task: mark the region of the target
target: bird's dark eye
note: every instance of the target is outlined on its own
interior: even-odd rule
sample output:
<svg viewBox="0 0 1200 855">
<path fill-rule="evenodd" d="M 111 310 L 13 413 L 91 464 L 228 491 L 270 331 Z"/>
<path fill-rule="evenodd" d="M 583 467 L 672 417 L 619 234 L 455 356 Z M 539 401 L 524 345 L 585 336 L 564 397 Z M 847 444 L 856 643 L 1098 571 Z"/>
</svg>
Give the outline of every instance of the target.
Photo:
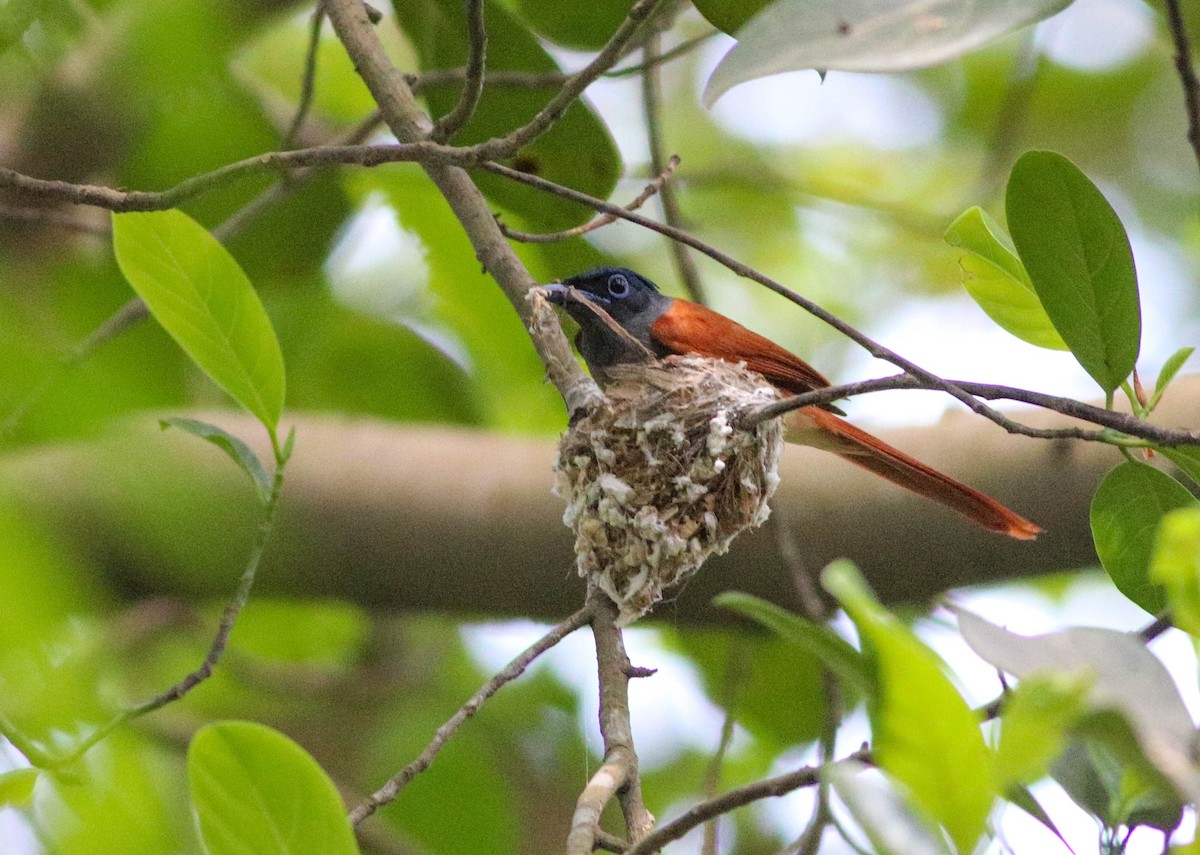
<svg viewBox="0 0 1200 855">
<path fill-rule="evenodd" d="M 622 274 L 612 274 L 607 281 L 607 288 L 610 295 L 614 298 L 622 298 L 628 295 L 630 291 L 630 284 L 626 276 Z"/>
</svg>

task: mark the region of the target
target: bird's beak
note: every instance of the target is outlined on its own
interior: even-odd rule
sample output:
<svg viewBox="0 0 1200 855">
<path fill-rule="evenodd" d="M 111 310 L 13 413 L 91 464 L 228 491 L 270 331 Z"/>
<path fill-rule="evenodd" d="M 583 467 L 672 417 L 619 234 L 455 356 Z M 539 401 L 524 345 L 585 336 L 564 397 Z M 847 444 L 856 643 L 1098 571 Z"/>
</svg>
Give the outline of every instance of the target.
<svg viewBox="0 0 1200 855">
<path fill-rule="evenodd" d="M 609 301 L 605 299 L 563 283 L 554 283 L 540 286 L 548 301 L 554 304 L 568 308 L 572 305 L 599 306 L 609 306 Z"/>
<path fill-rule="evenodd" d="M 541 289 L 548 301 L 556 305 L 566 305 L 570 298 L 569 293 L 571 289 L 567 286 L 560 283 L 554 283 L 552 284 L 542 285 Z"/>
</svg>

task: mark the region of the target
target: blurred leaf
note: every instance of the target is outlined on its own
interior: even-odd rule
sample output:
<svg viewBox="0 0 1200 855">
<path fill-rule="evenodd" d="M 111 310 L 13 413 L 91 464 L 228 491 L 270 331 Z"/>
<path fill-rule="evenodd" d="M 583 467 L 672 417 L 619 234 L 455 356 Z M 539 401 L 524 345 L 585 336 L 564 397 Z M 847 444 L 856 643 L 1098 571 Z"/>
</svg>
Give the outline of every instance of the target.
<svg viewBox="0 0 1200 855">
<path fill-rule="evenodd" d="M 1166 589 L 1173 624 L 1194 636 L 1200 636 L 1200 506 L 1194 505 L 1166 512 L 1159 523 L 1150 560 L 1149 580 L 1162 584 Z"/>
<path fill-rule="evenodd" d="M 859 0 L 853 3 L 825 4 L 802 0 L 774 0 L 737 31 L 738 43 L 723 58 L 706 84 L 703 100 L 708 107 L 736 84 L 787 71 L 809 69 L 879 72 L 903 71 L 925 67 L 953 59 L 1022 27 L 1052 15 L 1069 5 L 1072 0 L 994 0 L 983 6 L 972 0 L 911 3 L 900 0 Z"/>
<path fill-rule="evenodd" d="M 41 774 L 35 787 L 30 815 L 44 850 L 53 855 L 95 855 L 99 853 L 121 853 L 125 855 L 159 855 L 192 850 L 181 790 L 175 777 L 177 771 L 153 745 L 120 731 L 111 734 L 68 770 Z"/>
<path fill-rule="evenodd" d="M 269 502 L 273 487 L 273 480 L 253 450 L 240 439 L 215 425 L 197 420 L 185 418 L 167 418 L 159 421 L 164 430 L 170 427 L 175 427 L 207 441 L 223 451 L 240 468 L 250 477 L 257 491 L 260 503 L 265 505 Z"/>
<path fill-rule="evenodd" d="M 920 817 L 880 775 L 863 764 L 851 761 L 842 761 L 827 766 L 823 774 L 880 855 L 950 855 L 950 850 L 939 833 L 924 818 Z"/>
<path fill-rule="evenodd" d="M 51 21 L 60 23 L 73 22 L 78 19 L 67 0 L 8 0 L 0 5 L 0 55 L 19 41 L 29 28 L 36 24 L 44 24 Z"/>
<path fill-rule="evenodd" d="M 1080 627 L 1033 637 L 1020 636 L 989 623 L 963 609 L 954 607 L 964 640 L 982 658 L 994 667 L 1023 679 L 1034 676 L 1058 675 L 1075 676 L 1089 681 L 1086 696 L 1089 707 L 1119 712 L 1128 722 L 1145 757 L 1191 800 L 1200 796 L 1200 780 L 1190 760 L 1195 727 L 1171 677 L 1160 661 L 1135 637 L 1125 633 L 1100 628 Z"/>
<path fill-rule="evenodd" d="M 957 218 L 945 232 L 945 241 L 952 246 L 968 250 L 972 254 L 959 257 L 965 290 L 994 322 L 1010 333 L 1026 342 L 1040 347 L 1063 350 L 1068 349 L 1050 321 L 1036 294 L 1008 236 L 996 221 L 982 209 L 977 206 L 969 209 Z"/>
<path fill-rule="evenodd" d="M 1091 504 L 1090 516 L 1093 538 L 1100 561 L 1118 589 L 1133 602 L 1152 614 L 1158 614 L 1166 605 L 1166 594 L 1162 587 L 1152 582 L 1149 576 L 1149 565 L 1155 533 L 1162 518 L 1170 510 L 1194 505 L 1196 501 L 1185 487 L 1163 472 L 1143 463 L 1125 461 L 1109 472 L 1098 487 Z"/>
<path fill-rule="evenodd" d="M 34 788 L 40 773 L 37 768 L 22 768 L 0 774 L 0 810 L 4 807 L 21 807 L 27 805 L 31 800 Z"/>
<path fill-rule="evenodd" d="M 879 766 L 906 786 L 922 809 L 946 827 L 961 853 L 972 850 L 982 834 L 994 799 L 993 772 L 994 758 L 984 742 L 979 720 L 948 679 L 939 658 L 872 597 L 857 570 L 847 562 L 835 562 L 825 570 L 821 579 L 855 623 L 863 637 L 871 643 L 877 658 L 880 693 L 870 707 L 874 750 Z"/>
<path fill-rule="evenodd" d="M 821 666 L 811 653 L 789 642 L 770 636 L 750 637 L 746 634 L 688 628 L 674 633 L 678 648 L 699 670 L 707 694 L 715 703 L 734 715 L 736 721 L 776 751 L 801 743 L 815 740 L 820 736 L 825 719 L 825 699 L 821 684 Z"/>
<path fill-rule="evenodd" d="M 253 722 L 222 722 L 202 727 L 193 738 L 188 751 L 188 782 L 200 832 L 209 855 L 245 855 L 249 853 L 278 853 L 282 855 L 333 855 L 359 852 L 341 797 L 323 770 L 305 750 L 278 731 Z"/>
<path fill-rule="evenodd" d="M 598 50 L 603 47 L 626 17 L 635 0 L 593 0 L 587 3 L 565 3 L 560 0 L 515 0 L 516 10 L 539 34 L 557 44 L 577 50 Z"/>
<path fill-rule="evenodd" d="M 271 296 L 270 309 L 287 365 L 289 406 L 299 409 L 367 414 L 400 421 L 435 423 L 479 424 L 483 407 L 463 370 L 443 349 L 398 321 L 381 319 L 346 307 L 333 300 L 324 282 L 313 282 L 306 289 Z"/>
<path fill-rule="evenodd" d="M 117 214 L 113 215 L 113 242 L 117 260 L 126 279 L 147 304 L 152 314 L 204 372 L 262 422 L 273 435 L 277 426 L 284 400 L 284 368 L 281 352 L 269 319 L 249 280 L 233 258 L 208 231 L 179 210 Z"/>
<path fill-rule="evenodd" d="M 703 17 L 727 34 L 732 35 L 736 34 L 743 24 L 764 8 L 770 4 L 772 0 L 697 0 L 694 4 Z"/>
<path fill-rule="evenodd" d="M 1076 677 L 1035 676 L 1021 682 L 1017 688 L 1006 696 L 1002 711 L 1000 739 L 996 755 L 997 788 L 1006 791 L 1014 786 L 1034 783 L 1045 775 L 1050 764 L 1064 746 L 1066 731 L 1080 714 L 1087 680 Z"/>
<path fill-rule="evenodd" d="M 609 198 L 621 169 L 619 155 L 607 128 L 586 104 L 579 100 L 568 107 L 551 129 L 504 163 L 515 169 L 527 172 L 601 198 Z M 464 5 L 460 0 L 392 0 L 398 21 L 419 54 L 423 70 L 454 68 L 466 65 L 468 41 Z M 487 87 L 471 120 L 453 139 L 456 144 L 467 145 L 506 135 L 528 121 L 547 103 L 556 89 L 538 90 L 514 87 Z M 556 71 L 559 67 L 533 36 L 512 14 L 496 2 L 487 2 L 484 14 L 488 40 L 487 62 L 489 71 L 505 70 L 539 73 Z M 472 176 L 491 201 L 517 213 L 539 229 L 554 230 L 581 224 L 591 218 L 593 212 L 577 204 L 489 174 Z M 449 111 L 458 102 L 460 85 L 435 87 L 424 95 L 435 118 Z"/>
<path fill-rule="evenodd" d="M 1067 851 L 1075 855 L 1074 851 L 1069 844 L 1049 815 L 1028 789 L 1022 786 L 1015 786 L 1008 789 L 1005 794 L 1005 798 L 1011 803 L 1035 819 L 1060 840 Z"/>
<path fill-rule="evenodd" d="M 1085 738 L 1089 757 L 1108 796 L 1108 806 L 1104 815 L 1112 826 L 1148 825 L 1168 832 L 1180 823 L 1182 816 L 1182 803 L 1172 783 L 1152 765 L 1138 743 L 1138 739 L 1124 715 L 1110 710 L 1100 710 L 1081 718 L 1078 730 Z"/>
<path fill-rule="evenodd" d="M 754 596 L 738 592 L 727 592 L 714 598 L 714 605 L 732 610 L 762 625 L 790 643 L 798 646 L 820 659 L 824 665 L 833 671 L 853 689 L 866 697 L 876 692 L 875 677 L 869 664 L 863 656 L 848 643 L 829 629 L 786 611 L 775 604 Z"/>
<path fill-rule="evenodd" d="M 1096 817 L 1105 824 L 1112 825 L 1116 821 L 1111 817 L 1109 792 L 1091 758 L 1087 744 L 1083 739 L 1071 740 L 1052 765 L 1052 774 L 1054 779 L 1083 810 Z"/>
<path fill-rule="evenodd" d="M 1134 262 L 1126 231 L 1106 198 L 1084 173 L 1064 156 L 1048 151 L 1027 151 L 1013 167 L 1006 194 L 1007 218 L 1012 237 L 1037 294 L 1050 319 L 1079 362 L 1107 393 L 1117 389 L 1133 370 L 1140 347 L 1140 307 Z"/>
<path fill-rule="evenodd" d="M 319 602 L 282 600 L 256 597 L 248 603 L 239 618 L 233 644 L 238 651 L 274 661 L 322 666 L 341 666 L 352 662 L 360 653 L 367 639 L 371 626 L 370 618 L 359 608 L 349 603 L 333 600 Z"/>
</svg>

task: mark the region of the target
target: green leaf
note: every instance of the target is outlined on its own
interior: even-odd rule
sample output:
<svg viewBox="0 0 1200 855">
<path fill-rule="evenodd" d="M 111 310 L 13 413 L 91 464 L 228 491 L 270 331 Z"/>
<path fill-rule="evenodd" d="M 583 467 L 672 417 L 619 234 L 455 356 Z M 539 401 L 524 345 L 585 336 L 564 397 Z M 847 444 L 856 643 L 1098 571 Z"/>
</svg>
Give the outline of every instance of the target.
<svg viewBox="0 0 1200 855">
<path fill-rule="evenodd" d="M 1027 274 L 1007 234 L 997 222 L 981 208 L 976 206 L 967 210 L 953 222 L 944 235 L 946 243 L 971 253 L 960 257 L 959 264 L 962 271 L 964 288 L 989 317 L 1005 330 L 1026 342 L 1044 348 L 1063 350 L 1068 349 L 1051 322 L 1032 287 Z"/>
<path fill-rule="evenodd" d="M 34 788 L 40 773 L 37 768 L 23 768 L 0 774 L 0 808 L 8 806 L 19 807 L 27 805 L 31 800 Z"/>
<path fill-rule="evenodd" d="M 772 0 L 695 0 L 694 5 L 704 18 L 727 34 L 734 35 L 745 23 L 762 9 L 769 5 Z"/>
<path fill-rule="evenodd" d="M 1050 151 L 1031 151 L 1023 155 L 1014 166 L 1007 187 L 1006 202 L 1009 230 L 1035 290 L 1051 321 L 1078 361 L 1107 393 L 1115 390 L 1132 373 L 1140 347 L 1140 309 L 1136 273 L 1128 237 L 1114 210 L 1094 184 L 1069 159 Z"/>
<path fill-rule="evenodd" d="M 239 618 L 233 642 L 240 652 L 280 662 L 301 663 L 314 667 L 337 668 L 353 662 L 364 648 L 371 626 L 370 619 L 362 610 L 352 604 L 335 600 L 323 601 L 295 601 L 255 597 L 246 606 Z"/>
<path fill-rule="evenodd" d="M 239 438 L 212 424 L 197 420 L 185 418 L 167 418 L 159 421 L 164 430 L 170 427 L 176 427 L 209 442 L 221 450 L 250 477 L 257 491 L 260 502 L 265 505 L 269 502 L 273 487 L 273 480 L 253 450 Z"/>
<path fill-rule="evenodd" d="M 1200 505 L 1171 510 L 1163 516 L 1156 534 L 1150 561 L 1150 579 L 1165 586 L 1173 623 L 1194 636 L 1200 636 Z"/>
<path fill-rule="evenodd" d="M 207 725 L 196 733 L 188 750 L 188 777 L 191 796 L 203 842 L 210 855 L 250 855 L 255 852 L 283 855 L 335 855 L 359 852 L 343 803 L 332 782 L 313 758 L 292 740 L 270 728 L 256 723 L 231 721 Z"/>
<path fill-rule="evenodd" d="M 550 130 L 504 163 L 512 167 L 602 198 L 610 196 L 621 170 L 619 154 L 606 126 L 582 100 L 570 105 Z M 422 69 L 443 69 L 466 65 L 468 40 L 464 4 L 459 0 L 392 0 L 397 19 L 419 55 Z M 548 102 L 555 90 L 488 86 L 470 122 L 454 138 L 454 143 L 467 145 L 506 135 L 529 120 Z M 499 3 L 486 2 L 485 23 L 488 35 L 487 66 L 489 71 L 505 70 L 538 73 L 558 71 L 558 66 L 524 25 Z M 537 229 L 561 229 L 586 222 L 593 215 L 590 209 L 493 175 L 480 173 L 472 177 L 492 202 L 513 211 Z M 424 94 L 433 116 L 445 114 L 459 101 L 460 85 L 434 87 Z"/>
<path fill-rule="evenodd" d="M 633 4 L 633 0 L 591 0 L 586 3 L 565 3 L 560 0 L 515 0 L 516 10 L 538 33 L 556 44 L 579 50 L 598 50 L 605 44 L 626 17 Z"/>
<path fill-rule="evenodd" d="M 835 596 L 875 651 L 878 666 L 879 694 L 870 707 L 874 750 L 879 766 L 909 788 L 917 805 L 945 826 L 960 852 L 971 852 L 983 832 L 996 792 L 993 782 L 994 757 L 984 742 L 978 718 L 950 682 L 938 657 L 871 596 L 857 570 L 847 562 L 834 562 L 823 574 L 823 584 Z"/>
<path fill-rule="evenodd" d="M 1065 8 L 1071 0 L 991 0 L 983 5 L 974 0 L 938 0 L 935 16 L 927 3 L 898 3 L 894 0 L 860 0 L 854 3 L 815 3 L 810 0 L 774 0 L 737 30 L 738 42 L 721 61 L 707 83 L 702 101 L 710 107 L 720 96 L 738 83 L 786 71 L 805 69 L 890 72 L 922 68 L 950 60 Z"/>
<path fill-rule="evenodd" d="M 121 271 L 158 321 L 187 354 L 215 382 L 274 432 L 283 406 L 285 386 L 283 359 L 271 323 L 248 278 L 234 259 L 210 233 L 180 210 L 113 214 L 113 246 Z"/>
<path fill-rule="evenodd" d="M 1089 680 L 1075 677 L 1036 676 L 1021 682 L 1017 688 L 1006 697 L 1001 718 L 1001 734 L 996 756 L 997 788 L 1007 792 L 1011 787 L 1033 783 L 1044 776 L 1051 762 L 1060 752 L 1065 742 L 1065 733 L 1082 711 L 1082 701 Z"/>
<path fill-rule="evenodd" d="M 1164 363 L 1157 380 L 1155 390 L 1147 406 L 1151 411 L 1158 404 L 1168 385 L 1185 363 L 1195 351 L 1195 347 L 1184 347 L 1179 349 Z"/>
<path fill-rule="evenodd" d="M 843 761 L 829 765 L 822 773 L 865 833 L 876 851 L 883 855 L 949 855 L 949 848 L 940 834 L 922 817 L 917 814 L 892 787 L 870 774 L 870 770 L 863 764 L 851 761 Z"/>
<path fill-rule="evenodd" d="M 1105 569 L 1118 589 L 1133 602 L 1152 614 L 1160 612 L 1166 605 L 1165 591 L 1149 579 L 1149 564 L 1155 533 L 1162 518 L 1168 511 L 1195 504 L 1195 500 L 1185 487 L 1165 473 L 1145 464 L 1127 460 L 1105 475 L 1093 498 L 1090 511 L 1091 527 L 1097 553 Z"/>
<path fill-rule="evenodd" d="M 732 610 L 759 623 L 784 639 L 806 650 L 819 659 L 851 687 L 866 696 L 874 694 L 875 688 L 874 674 L 865 658 L 847 642 L 828 629 L 789 612 L 760 598 L 739 592 L 726 592 L 713 599 L 714 605 Z"/>
</svg>

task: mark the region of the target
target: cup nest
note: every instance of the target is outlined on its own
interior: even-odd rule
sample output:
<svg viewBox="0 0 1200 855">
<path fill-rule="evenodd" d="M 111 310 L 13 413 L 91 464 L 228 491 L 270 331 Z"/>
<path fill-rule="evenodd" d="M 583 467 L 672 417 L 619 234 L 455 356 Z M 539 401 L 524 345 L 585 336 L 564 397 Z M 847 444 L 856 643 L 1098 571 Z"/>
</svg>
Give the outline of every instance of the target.
<svg viewBox="0 0 1200 855">
<path fill-rule="evenodd" d="M 744 430 L 735 423 L 742 412 L 777 399 L 777 391 L 744 365 L 694 357 L 669 357 L 659 362 L 627 365 L 611 369 L 604 402 L 574 422 L 560 440 L 554 492 L 567 501 L 563 522 L 574 530 L 578 573 L 598 585 L 618 605 L 623 626 L 640 617 L 662 598 L 665 589 L 695 572 L 710 555 L 724 553 L 737 533 L 761 525 L 769 515 L 768 501 L 777 487 L 782 430 L 776 418 Z"/>
</svg>

